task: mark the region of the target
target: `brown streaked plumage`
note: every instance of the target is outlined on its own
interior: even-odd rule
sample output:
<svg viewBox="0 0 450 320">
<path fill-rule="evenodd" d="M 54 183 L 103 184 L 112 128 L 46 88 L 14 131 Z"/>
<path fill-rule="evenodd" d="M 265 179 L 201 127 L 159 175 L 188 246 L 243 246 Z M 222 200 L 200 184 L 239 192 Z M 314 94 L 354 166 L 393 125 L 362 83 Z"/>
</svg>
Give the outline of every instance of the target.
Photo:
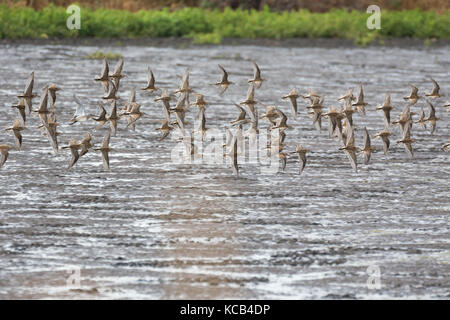
<svg viewBox="0 0 450 320">
<path fill-rule="evenodd" d="M 409 83 L 409 85 L 412 89 L 410 95 L 404 97 L 404 100 L 409 101 L 409 104 L 412 105 L 416 104 L 419 99 L 422 98 L 422 97 L 418 95 L 418 91 L 419 89 L 415 86 L 413 84 Z"/>
<path fill-rule="evenodd" d="M 371 153 L 376 150 L 375 149 L 375 148 L 371 146 L 371 143 L 369 134 L 367 129 L 365 126 L 364 131 L 364 145 L 363 149 L 359 150 L 361 152 L 359 153 L 364 153 L 365 162 L 363 163 L 367 165 L 369 162 L 371 157 Z"/>
<path fill-rule="evenodd" d="M 368 104 L 368 103 L 364 101 L 363 87 L 361 83 L 359 86 L 358 93 L 357 101 L 356 102 L 351 105 L 355 107 L 356 107 L 358 111 L 359 112 L 363 115 L 365 115 L 365 108 Z"/>
<path fill-rule="evenodd" d="M 25 128 L 22 124 L 20 120 L 16 119 L 18 120 L 15 120 L 12 126 L 5 129 L 5 131 L 13 131 L 14 136 L 17 149 L 20 150 L 21 150 L 22 142 L 22 136 L 21 131 L 25 130 Z"/>
<path fill-rule="evenodd" d="M 86 154 L 89 150 L 89 149 L 93 147 L 93 144 L 91 143 L 92 137 L 90 133 L 86 131 L 85 136 L 81 142 L 80 141 L 81 151 L 78 157 L 81 157 Z"/>
<path fill-rule="evenodd" d="M 8 158 L 9 152 L 12 148 L 10 145 L 6 144 L 0 144 L 0 152 L 1 156 L 0 161 L 0 168 L 2 168 L 5 163 L 6 162 Z"/>
<path fill-rule="evenodd" d="M 167 120 L 160 120 L 161 123 L 161 127 L 159 128 L 154 129 L 162 132 L 162 136 L 159 141 L 161 141 L 165 139 L 169 134 L 172 129 L 173 131 L 173 126 L 171 126 Z"/>
<path fill-rule="evenodd" d="M 387 155 L 390 145 L 389 135 L 390 136 L 392 135 L 389 131 L 385 130 L 383 130 L 374 135 L 374 138 L 380 137 L 378 138 L 382 139 L 383 145 L 384 154 Z"/>
<path fill-rule="evenodd" d="M 12 105 L 11 107 L 17 109 L 22 122 L 22 124 L 26 125 L 25 124 L 26 120 L 26 115 L 25 108 L 26 110 L 25 100 L 24 98 L 20 98 L 19 103 L 16 105 Z"/>
<path fill-rule="evenodd" d="M 405 131 L 404 132 L 402 139 L 397 141 L 397 143 L 403 143 L 408 154 L 409 154 L 410 158 L 411 158 L 415 157 L 413 156 L 412 143 L 413 143 L 417 140 L 411 138 L 410 135 L 410 127 L 407 127 Z"/>
<path fill-rule="evenodd" d="M 221 86 L 220 96 L 221 94 L 222 96 L 227 89 L 229 85 L 233 84 L 233 82 L 229 81 L 228 78 L 228 74 L 224 67 L 219 64 L 218 63 L 218 67 L 221 69 L 222 75 L 221 81 L 214 84 L 217 86 Z"/>
<path fill-rule="evenodd" d="M 441 119 L 435 116 L 435 108 L 427 99 L 427 103 L 429 108 L 429 115 L 426 120 L 426 121 L 430 123 L 430 133 L 432 134 L 435 132 L 436 128 L 436 122 Z"/>
<path fill-rule="evenodd" d="M 415 123 L 420 124 L 424 130 L 428 129 L 426 127 L 426 125 L 425 113 L 422 106 L 421 111 L 419 115 L 419 119 L 413 123 Z"/>
<path fill-rule="evenodd" d="M 100 148 L 93 149 L 96 151 L 100 151 L 102 154 L 103 164 L 104 168 L 106 171 L 110 171 L 110 167 L 109 152 L 113 150 L 113 149 L 109 147 L 110 139 L 111 135 L 111 131 L 108 131 L 105 135 L 102 144 Z"/>
<path fill-rule="evenodd" d="M 69 148 L 71 152 L 72 156 L 71 161 L 68 167 L 68 171 L 69 170 L 75 165 L 79 158 L 79 153 L 78 151 L 81 147 L 81 145 L 79 141 L 75 140 L 71 140 L 67 146 L 61 147 L 64 149 L 65 149 Z"/>
<path fill-rule="evenodd" d="M 21 98 L 23 98 L 28 111 L 27 113 L 30 114 L 32 110 L 32 99 L 37 96 L 37 95 L 32 92 L 33 91 L 34 81 L 34 70 L 30 75 L 28 79 L 26 87 L 23 94 L 16 97 Z"/>
<path fill-rule="evenodd" d="M 265 81 L 265 79 L 261 77 L 261 72 L 259 66 L 253 60 L 254 74 L 253 79 L 249 79 L 248 82 L 249 83 L 255 84 L 256 88 L 260 88 L 262 84 L 263 81 Z"/>
<path fill-rule="evenodd" d="M 430 76 L 430 80 L 431 80 L 433 84 L 433 88 L 431 92 L 427 94 L 424 95 L 427 97 L 431 97 L 429 98 L 434 99 L 444 96 L 442 95 L 441 95 L 439 91 L 440 91 L 440 87 L 436 81 L 432 78 Z"/>
<path fill-rule="evenodd" d="M 297 153 L 300 161 L 301 161 L 301 165 L 299 167 L 299 175 L 301 175 L 306 165 L 307 161 L 306 152 L 307 154 L 310 150 L 304 147 L 300 144 L 298 144 L 294 153 Z"/>
<path fill-rule="evenodd" d="M 355 145 L 354 135 L 354 131 L 352 127 L 351 126 L 347 128 L 347 139 L 346 143 L 344 147 L 339 148 L 340 151 L 345 150 L 350 161 L 350 163 L 355 172 L 357 172 L 357 162 L 356 153 L 358 149 Z"/>
<path fill-rule="evenodd" d="M 282 96 L 282 99 L 289 99 L 291 103 L 291 108 L 292 114 L 294 119 L 297 120 L 298 113 L 297 100 L 300 96 L 297 92 L 295 88 L 291 90 L 288 95 Z"/>
<path fill-rule="evenodd" d="M 106 57 L 104 57 L 103 62 L 101 74 L 99 77 L 97 75 L 94 79 L 94 81 L 99 82 L 102 84 L 105 94 L 108 92 L 109 88 L 108 81 L 109 83 L 109 66 Z"/>
<path fill-rule="evenodd" d="M 387 93 L 385 97 L 385 99 L 383 105 L 379 106 L 376 107 L 376 110 L 382 110 L 384 114 L 385 127 L 387 131 L 388 130 L 390 126 L 390 113 L 393 108 L 394 108 L 391 104 L 391 98 L 390 93 Z"/>
<path fill-rule="evenodd" d="M 61 90 L 61 88 L 57 87 L 57 85 L 53 83 L 48 86 L 48 87 L 50 107 L 51 110 L 54 111 L 56 110 L 55 104 L 56 102 L 56 92 Z"/>
<path fill-rule="evenodd" d="M 115 136 L 117 131 L 117 121 L 118 121 L 120 117 L 117 114 L 117 105 L 115 99 L 112 104 L 112 107 L 110 113 L 106 118 L 109 121 L 112 135 Z"/>
<path fill-rule="evenodd" d="M 151 93 L 160 89 L 155 86 L 155 78 L 151 68 L 149 66 L 148 69 L 147 74 L 148 80 L 146 86 L 146 87 L 140 89 L 142 90 Z"/>
</svg>

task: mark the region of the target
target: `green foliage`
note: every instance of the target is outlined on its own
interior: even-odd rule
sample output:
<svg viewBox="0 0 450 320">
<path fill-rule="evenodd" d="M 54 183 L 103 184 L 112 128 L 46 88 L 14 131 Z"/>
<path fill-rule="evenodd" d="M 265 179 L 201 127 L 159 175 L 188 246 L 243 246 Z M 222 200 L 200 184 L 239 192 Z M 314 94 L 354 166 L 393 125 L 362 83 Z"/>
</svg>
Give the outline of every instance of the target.
<svg viewBox="0 0 450 320">
<path fill-rule="evenodd" d="M 105 57 L 109 60 L 116 60 L 123 57 L 122 56 L 122 55 L 117 53 L 109 52 L 95 51 L 85 56 L 86 59 L 102 59 Z"/>
<path fill-rule="evenodd" d="M 357 44 L 366 45 L 377 39 L 389 37 L 411 37 L 424 39 L 431 38 L 450 38 L 450 12 L 439 14 L 434 12 L 414 10 L 408 11 L 381 11 L 381 30 L 370 30 L 365 26 L 369 14 L 357 11 L 333 10 L 323 13 L 312 13 L 307 10 L 274 12 L 267 7 L 260 11 L 252 10 L 234 10 L 227 8 L 222 11 L 205 8 L 187 8 L 171 12 L 167 9 L 132 12 L 116 10 L 81 8 L 81 30 L 69 30 L 66 26 L 67 13 L 64 8 L 51 5 L 38 11 L 28 8 L 18 8 L 0 5 L 0 38 L 56 38 L 79 37 L 114 38 L 155 37 L 192 37 L 195 43 L 220 43 L 222 38 L 270 38 L 275 39 L 300 37 L 307 38 L 332 38 L 353 39 Z M 209 3 L 204 1 L 204 7 Z"/>
</svg>

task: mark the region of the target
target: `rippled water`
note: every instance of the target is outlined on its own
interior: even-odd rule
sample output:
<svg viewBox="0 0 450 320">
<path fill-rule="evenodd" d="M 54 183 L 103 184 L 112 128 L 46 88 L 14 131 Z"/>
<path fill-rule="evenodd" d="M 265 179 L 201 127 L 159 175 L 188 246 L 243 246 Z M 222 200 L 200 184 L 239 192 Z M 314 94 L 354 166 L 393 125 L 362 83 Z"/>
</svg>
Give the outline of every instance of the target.
<svg viewBox="0 0 450 320">
<path fill-rule="evenodd" d="M 261 173 L 258 165 L 241 163 L 239 179 L 234 178 L 230 165 L 174 165 L 169 155 L 175 143 L 168 138 L 160 143 L 156 120 L 162 119 L 161 107 L 148 95 L 138 92 L 137 101 L 143 105 L 144 117 L 138 121 L 136 133 L 126 129 L 124 121 L 120 122 L 117 136 L 111 138 L 111 173 L 104 172 L 100 154 L 91 151 L 69 172 L 70 151 L 63 150 L 55 157 L 47 139 L 37 130 L 38 118 L 31 118 L 28 123 L 29 131 L 23 131 L 23 152 L 12 151 L 6 165 L 1 169 L 0 222 L 0 298 L 276 298 L 450 298 L 449 156 L 439 149 L 449 138 L 450 116 L 439 101 L 436 105 L 438 122 L 436 134 L 431 135 L 418 126 L 413 127 L 415 159 L 410 160 L 401 145 L 393 143 L 389 156 L 384 156 L 380 140 L 371 140 L 378 149 L 368 166 L 361 164 L 357 174 L 352 171 L 346 155 L 338 150 L 339 144 L 328 137 L 326 129 L 319 133 L 306 115 L 305 103 L 299 100 L 300 118 L 287 120 L 295 128 L 287 132 L 287 149 L 292 152 L 298 142 L 312 150 L 304 173 L 298 177 L 298 159 L 291 155 L 285 172 L 274 175 Z M 101 61 L 83 59 L 85 55 L 99 49 L 121 53 L 126 58 L 119 96 L 126 100 L 132 88 L 145 86 L 147 65 L 152 67 L 160 87 L 175 88 L 186 68 L 191 67 L 191 85 L 213 103 L 206 111 L 207 127 L 222 127 L 238 115 L 228 101 L 243 101 L 252 72 L 251 60 L 256 60 L 267 80 L 255 96 L 265 104 L 277 104 L 290 116 L 289 104 L 279 99 L 293 87 L 304 93 L 311 87 L 326 96 L 325 105 L 336 105 L 336 97 L 363 81 L 368 107 L 367 117 L 355 116 L 357 145 L 362 144 L 362 128 L 366 125 L 371 135 L 383 128 L 383 117 L 374 110 L 389 89 L 392 94 L 395 118 L 405 105 L 401 97 L 409 93 L 408 81 L 416 84 L 422 93 L 432 88 L 427 76 L 431 75 L 440 83 L 443 92 L 450 96 L 450 47 L 426 48 L 272 48 L 253 46 L 234 46 L 167 48 L 136 46 L 108 47 L 22 44 L 0 46 L 0 128 L 7 128 L 17 115 L 9 106 L 17 101 L 16 95 L 23 89 L 30 71 L 35 70 L 35 92 L 53 81 L 62 87 L 57 99 L 57 116 L 60 123 L 60 145 L 66 145 L 71 138 L 79 139 L 95 125 L 90 122 L 69 126 L 67 122 L 75 109 L 73 92 L 87 103 L 89 112 L 96 113 L 96 103 L 102 94 L 101 86 L 91 80 L 100 73 Z M 219 79 L 218 62 L 226 67 L 235 83 L 222 99 L 212 84 Z M 368 266 L 380 267 L 381 289 L 368 289 Z M 65 282 L 74 268 L 80 268 L 81 288 L 68 287 Z M 106 128 L 93 132 L 97 147 L 105 132 Z M 12 135 L 1 132 L 1 143 L 13 143 Z M 186 116 L 193 123 L 194 111 Z M 413 111 L 419 111 L 423 101 Z"/>
</svg>

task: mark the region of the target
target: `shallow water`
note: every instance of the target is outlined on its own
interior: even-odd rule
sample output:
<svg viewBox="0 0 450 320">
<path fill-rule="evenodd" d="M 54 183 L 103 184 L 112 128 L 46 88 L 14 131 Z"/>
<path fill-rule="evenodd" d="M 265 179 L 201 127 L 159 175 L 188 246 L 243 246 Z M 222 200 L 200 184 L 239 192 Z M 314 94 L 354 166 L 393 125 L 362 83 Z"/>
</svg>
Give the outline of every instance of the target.
<svg viewBox="0 0 450 320">
<path fill-rule="evenodd" d="M 443 98 L 436 104 L 437 116 L 441 118 L 434 136 L 415 125 L 413 129 L 415 159 L 410 160 L 402 146 L 395 143 L 400 137 L 396 128 L 389 155 L 384 156 L 380 139 L 371 139 L 378 149 L 369 165 L 360 164 L 358 174 L 354 173 L 336 141 L 328 137 L 326 119 L 321 134 L 307 117 L 303 100 L 299 100 L 300 118 L 295 122 L 291 117 L 289 104 L 279 98 L 293 87 L 303 93 L 312 88 L 326 95 L 325 105 L 336 105 L 336 98 L 350 87 L 363 83 L 369 105 L 366 117 L 355 115 L 357 145 L 362 144 L 362 129 L 366 126 L 371 135 L 384 127 L 383 118 L 374 108 L 382 102 L 387 91 L 392 93 L 394 120 L 404 106 L 402 97 L 409 93 L 408 82 L 413 82 L 422 92 L 431 90 L 428 74 L 440 82 L 442 91 L 449 95 L 450 47 L 429 48 L 272 48 L 253 46 L 236 46 L 161 48 L 139 46 L 107 47 L 26 44 L 0 46 L 0 129 L 9 126 L 17 115 L 10 106 L 24 87 L 30 70 L 35 70 L 35 92 L 53 81 L 62 87 L 56 102 L 61 147 L 71 139 L 81 139 L 95 124 L 87 122 L 71 126 L 67 124 L 76 106 L 71 95 L 75 93 L 88 105 L 88 112 L 96 113 L 96 103 L 103 93 L 100 85 L 91 80 L 100 73 L 101 61 L 83 59 L 85 55 L 99 49 L 121 53 L 125 57 L 124 74 L 119 95 L 125 101 L 133 87 L 145 86 L 147 65 L 151 66 L 160 87 L 175 89 L 186 67 L 191 67 L 191 85 L 211 102 L 206 113 L 208 128 L 222 127 L 238 115 L 229 101 L 243 101 L 252 72 L 251 60 L 257 61 L 267 82 L 256 93 L 257 101 L 281 106 L 294 129 L 287 131 L 287 151 L 293 151 L 298 142 L 311 149 L 305 171 L 298 177 L 298 159 L 291 155 L 284 173 L 264 174 L 256 164 L 240 163 L 240 179 L 234 178 L 230 165 L 175 165 L 170 157 L 175 142 L 168 139 L 160 142 L 156 127 L 162 118 L 161 107 L 148 95 L 138 91 L 137 98 L 145 114 L 137 123 L 135 132 L 126 129 L 124 120 L 120 122 L 117 136 L 111 138 L 111 173 L 104 172 L 100 154 L 91 151 L 69 172 L 70 151 L 63 150 L 55 157 L 48 141 L 36 128 L 39 123 L 35 116 L 26 124 L 31 130 L 23 132 L 23 151 L 12 151 L 6 165 L 1 169 L 0 224 L 0 298 L 136 298 L 171 299 L 332 298 L 450 298 L 449 154 L 439 150 L 449 138 L 450 115 L 442 106 Z M 221 99 L 212 83 L 219 79 L 218 62 L 226 68 L 235 83 Z M 379 267 L 381 289 L 367 287 L 369 265 Z M 70 271 L 79 268 L 81 288 L 66 285 Z M 106 131 L 106 127 L 93 133 L 97 147 Z M 2 131 L 1 143 L 14 143 L 12 135 Z M 426 104 L 422 101 L 411 110 L 418 112 Z M 191 124 L 196 112 L 186 115 Z"/>
</svg>

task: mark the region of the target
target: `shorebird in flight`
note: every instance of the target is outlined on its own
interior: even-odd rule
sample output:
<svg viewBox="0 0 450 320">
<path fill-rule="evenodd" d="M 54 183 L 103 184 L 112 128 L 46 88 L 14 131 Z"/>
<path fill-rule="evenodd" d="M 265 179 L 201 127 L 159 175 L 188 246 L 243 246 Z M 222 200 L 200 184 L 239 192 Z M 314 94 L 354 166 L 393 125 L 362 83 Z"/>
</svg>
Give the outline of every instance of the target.
<svg viewBox="0 0 450 320">
<path fill-rule="evenodd" d="M 113 100 L 112 107 L 110 113 L 106 118 L 109 121 L 112 135 L 115 136 L 117 131 L 117 121 L 118 121 L 120 117 L 117 114 L 117 107 L 116 100 Z"/>
<path fill-rule="evenodd" d="M 96 117 L 92 117 L 93 120 L 99 124 L 93 129 L 96 130 L 102 127 L 107 121 L 106 115 L 106 111 L 104 107 L 101 102 L 100 103 L 99 101 L 97 105 L 100 111 L 100 114 Z"/>
<path fill-rule="evenodd" d="M 125 77 L 125 76 L 122 72 L 124 62 L 123 58 L 120 58 L 115 67 L 113 74 L 109 75 L 109 78 L 114 84 L 116 91 L 120 89 L 119 88 L 121 78 Z"/>
<path fill-rule="evenodd" d="M 6 144 L 0 144 L 0 152 L 1 156 L 0 161 L 0 168 L 2 168 L 5 163 L 6 162 L 8 158 L 9 152 L 12 148 L 10 145 Z"/>
<path fill-rule="evenodd" d="M 431 92 L 427 94 L 424 95 L 427 97 L 431 97 L 429 98 L 434 99 L 444 96 L 442 95 L 441 95 L 439 91 L 440 91 L 440 87 L 436 81 L 432 78 L 430 77 L 431 80 L 433 84 L 433 88 Z"/>
<path fill-rule="evenodd" d="M 249 79 L 248 82 L 249 83 L 255 84 L 256 88 L 258 88 L 258 90 L 261 86 L 263 81 L 265 81 L 265 79 L 261 77 L 261 72 L 259 66 L 253 61 L 254 70 L 254 74 L 253 79 Z"/>
<path fill-rule="evenodd" d="M 436 128 L 436 122 L 441 119 L 435 116 L 435 108 L 427 99 L 427 103 L 429 108 L 429 115 L 426 121 L 430 123 L 430 128 L 431 126 L 430 133 L 432 134 L 435 132 Z"/>
<path fill-rule="evenodd" d="M 84 122 L 90 119 L 93 115 L 89 114 L 86 113 L 85 109 L 85 105 L 80 101 L 78 97 L 74 94 L 73 96 L 74 100 L 77 105 L 77 106 L 76 110 L 71 119 L 70 121 L 69 119 L 69 125 L 72 125 L 78 122 Z"/>
<path fill-rule="evenodd" d="M 18 150 L 21 150 L 22 144 L 22 136 L 21 131 L 25 130 L 26 128 L 22 125 L 21 121 L 17 119 L 18 120 L 15 120 L 12 126 L 5 129 L 5 131 L 12 131 L 14 135 L 16 146 Z"/>
<path fill-rule="evenodd" d="M 355 106 L 360 113 L 364 115 L 365 115 L 365 108 L 368 104 L 368 103 L 364 101 L 363 87 L 361 83 L 359 86 L 357 101 L 351 105 L 354 106 Z"/>
<path fill-rule="evenodd" d="M 409 83 L 410 87 L 412 88 L 411 92 L 409 96 L 405 96 L 404 99 L 404 100 L 409 101 L 409 104 L 412 105 L 416 104 L 419 99 L 422 98 L 422 97 L 418 95 L 418 91 L 419 89 L 415 86 L 413 84 Z"/>
<path fill-rule="evenodd" d="M 48 115 L 52 112 L 47 109 L 48 95 L 48 87 L 44 87 L 42 92 L 41 95 L 39 109 L 32 111 L 38 113 L 39 116 L 43 125 L 47 125 L 48 121 Z"/>
<path fill-rule="evenodd" d="M 387 93 L 385 97 L 385 99 L 383 105 L 379 106 L 376 107 L 376 110 L 382 110 L 384 114 L 385 127 L 387 131 L 388 130 L 390 126 L 390 113 L 393 108 L 394 108 L 391 104 L 391 97 L 390 93 Z"/>
<path fill-rule="evenodd" d="M 307 162 L 306 153 L 310 151 L 309 149 L 305 148 L 300 144 L 298 144 L 296 148 L 296 151 L 292 153 L 297 153 L 300 161 L 301 161 L 301 165 L 299 167 L 299 175 L 301 175 L 305 167 Z"/>
<path fill-rule="evenodd" d="M 105 94 L 109 91 L 109 68 L 108 63 L 106 57 L 104 57 L 103 62 L 101 74 L 100 76 L 96 76 L 94 79 L 94 81 L 99 82 L 102 84 Z"/>
<path fill-rule="evenodd" d="M 115 83 L 110 80 L 108 80 L 108 91 L 106 95 L 102 97 L 102 99 L 107 100 L 117 100 L 121 97 L 116 96 L 116 95 L 118 88 Z M 119 79 L 118 77 L 117 79 Z"/>
<path fill-rule="evenodd" d="M 20 118 L 22 122 L 22 124 L 25 124 L 26 120 L 26 113 L 25 108 L 26 110 L 25 100 L 24 98 L 20 98 L 19 101 L 20 102 L 16 105 L 11 106 L 12 108 L 16 108 L 18 111 Z"/>
<path fill-rule="evenodd" d="M 345 150 L 350 161 L 350 163 L 355 172 L 357 172 L 357 162 L 356 153 L 359 149 L 355 146 L 354 131 L 353 129 L 350 125 L 347 129 L 347 136 L 346 143 L 344 147 L 339 148 L 340 151 Z"/>
<path fill-rule="evenodd" d="M 356 99 L 353 94 L 353 88 L 349 88 L 345 95 L 341 96 L 337 99 L 337 101 L 341 101 L 343 100 L 347 102 L 350 102 L 356 100 Z"/>
<path fill-rule="evenodd" d="M 167 120 L 159 120 L 161 123 L 161 127 L 159 128 L 154 129 L 162 132 L 162 135 L 159 141 L 161 141 L 165 139 L 169 134 L 172 129 L 173 131 L 173 128 L 169 123 Z M 183 131 L 184 133 L 184 130 Z M 184 137 L 184 134 L 183 135 Z"/>
<path fill-rule="evenodd" d="M 55 105 L 56 101 L 56 92 L 61 90 L 61 88 L 57 87 L 57 85 L 53 83 L 48 86 L 49 97 L 50 99 L 50 110 L 55 111 L 56 109 Z"/>
<path fill-rule="evenodd" d="M 260 118 L 261 119 L 266 118 L 271 124 L 269 128 L 270 129 L 276 126 L 277 118 L 279 118 L 279 113 L 277 112 L 277 108 L 274 106 L 267 106 L 266 109 L 266 113 L 262 114 Z"/>
<path fill-rule="evenodd" d="M 30 75 L 25 89 L 23 94 L 16 97 L 21 98 L 23 98 L 28 109 L 27 110 L 28 112 L 26 113 L 30 114 L 32 110 L 32 99 L 37 96 L 37 95 L 32 92 L 33 91 L 34 79 L 34 70 Z"/>
<path fill-rule="evenodd" d="M 220 96 L 221 94 L 222 96 L 227 89 L 229 85 L 233 84 L 233 82 L 229 81 L 228 78 L 228 74 L 226 70 L 220 64 L 217 66 L 221 69 L 222 75 L 221 81 L 214 84 L 217 86 L 221 86 Z"/>
<path fill-rule="evenodd" d="M 410 134 L 410 127 L 407 127 L 405 131 L 404 132 L 402 139 L 397 141 L 397 143 L 403 143 L 408 154 L 409 154 L 410 158 L 413 158 L 413 154 L 412 145 L 416 140 L 415 139 L 411 139 Z"/>
<path fill-rule="evenodd" d="M 360 150 L 361 153 L 364 153 L 365 162 L 363 163 L 367 165 L 369 162 L 371 157 L 371 153 L 375 150 L 375 148 L 371 146 L 371 142 L 369 134 L 367 128 L 364 128 L 364 145 L 363 149 Z"/>
<path fill-rule="evenodd" d="M 170 105 L 169 103 L 172 98 L 171 97 L 167 89 L 163 89 L 160 97 L 155 98 L 154 102 L 161 101 L 162 103 L 163 109 L 163 113 L 167 121 L 170 122 Z"/>
<path fill-rule="evenodd" d="M 427 120 L 426 120 L 425 116 L 425 112 L 424 111 L 422 106 L 421 111 L 419 115 L 419 119 L 413 123 L 415 123 L 420 124 L 424 130 L 427 130 L 426 125 Z"/>
<path fill-rule="evenodd" d="M 291 90 L 288 95 L 283 96 L 282 99 L 289 99 L 291 103 L 291 107 L 292 113 L 294 119 L 297 120 L 298 113 L 297 102 L 298 97 L 300 97 L 300 96 L 295 89 L 295 88 Z"/>
<path fill-rule="evenodd" d="M 81 157 L 86 154 L 89 150 L 89 149 L 93 147 L 93 144 L 91 143 L 92 137 L 90 133 L 88 132 L 86 132 L 85 136 L 81 142 L 80 141 L 81 152 L 79 153 L 79 157 Z"/>
<path fill-rule="evenodd" d="M 105 135 L 102 144 L 100 148 L 93 149 L 96 151 L 100 151 L 102 154 L 103 164 L 104 168 L 106 171 L 110 171 L 109 154 L 110 151 L 112 151 L 112 148 L 109 147 L 110 139 L 111 135 L 111 131 L 108 131 Z"/>
<path fill-rule="evenodd" d="M 69 170 L 75 165 L 79 158 L 79 153 L 78 151 L 81 147 L 80 142 L 76 140 L 71 140 L 67 146 L 61 147 L 64 149 L 70 149 L 72 156 L 71 161 L 68 167 L 68 171 Z"/>
<path fill-rule="evenodd" d="M 159 88 L 155 87 L 155 78 L 153 73 L 150 67 L 148 67 L 148 72 L 147 70 L 148 78 L 148 79 L 146 87 L 142 88 L 140 89 L 149 93 L 159 90 Z"/>
<path fill-rule="evenodd" d="M 255 106 L 258 102 L 254 100 L 255 86 L 253 83 L 249 86 L 246 99 L 239 104 L 244 104 L 246 105 L 248 110 L 247 112 L 250 117 L 250 118 L 252 121 L 256 121 L 255 116 L 256 118 Z"/>
<path fill-rule="evenodd" d="M 378 138 L 382 139 L 383 145 L 384 154 L 387 155 L 390 145 L 389 135 L 390 136 L 392 135 L 389 131 L 385 130 L 383 130 L 374 135 L 374 138 L 380 137 Z"/>
</svg>

